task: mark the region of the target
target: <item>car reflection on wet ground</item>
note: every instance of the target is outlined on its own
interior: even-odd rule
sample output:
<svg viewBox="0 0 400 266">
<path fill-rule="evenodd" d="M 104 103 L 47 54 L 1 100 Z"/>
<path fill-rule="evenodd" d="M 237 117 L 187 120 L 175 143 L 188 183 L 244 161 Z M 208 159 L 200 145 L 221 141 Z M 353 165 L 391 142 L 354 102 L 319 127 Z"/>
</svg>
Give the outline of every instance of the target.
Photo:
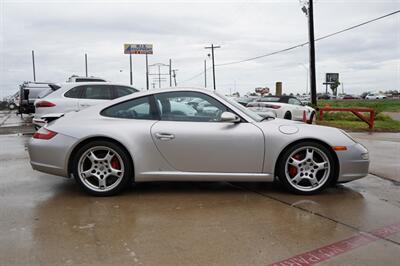
<svg viewBox="0 0 400 266">
<path fill-rule="evenodd" d="M 329 265 L 397 265 L 400 254 L 400 206 L 399 181 L 390 176 L 396 177 L 396 166 L 390 161 L 376 160 L 379 165 L 371 165 L 372 174 L 363 179 L 331 188 L 316 196 L 301 196 L 289 194 L 274 183 L 172 183 L 145 183 L 134 185 L 119 196 L 104 198 L 91 197 L 81 192 L 73 180 L 53 176 L 34 171 L 30 167 L 26 146 L 29 136 L 19 135 L 1 135 L 0 140 L 0 255 L 3 265 L 57 265 L 61 264 L 72 265 L 86 264 L 107 265 L 211 265 L 266 265 L 280 262 L 275 265 L 303 265 L 319 263 Z M 393 135 L 395 140 L 381 140 L 387 147 L 381 152 L 379 142 L 372 141 L 371 156 L 379 157 L 380 152 L 390 153 L 399 160 L 397 135 Z M 385 169 L 391 175 L 381 178 L 373 169 Z M 375 234 L 376 229 L 389 230 L 390 234 Z M 361 141 L 368 142 L 368 137 L 359 136 Z"/>
</svg>

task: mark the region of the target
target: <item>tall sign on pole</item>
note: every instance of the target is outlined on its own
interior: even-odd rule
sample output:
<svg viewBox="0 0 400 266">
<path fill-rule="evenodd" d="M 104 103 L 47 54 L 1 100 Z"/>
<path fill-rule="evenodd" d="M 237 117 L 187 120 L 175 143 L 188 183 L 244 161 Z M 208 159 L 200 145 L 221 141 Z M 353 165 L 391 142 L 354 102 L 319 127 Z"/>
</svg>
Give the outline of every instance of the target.
<svg viewBox="0 0 400 266">
<path fill-rule="evenodd" d="M 148 60 L 147 55 L 149 54 L 153 54 L 153 45 L 151 44 L 124 44 L 124 54 L 129 54 L 130 58 L 130 82 L 131 86 L 133 83 L 133 79 L 132 62 L 132 54 L 145 54 L 146 56 L 146 86 L 147 90 L 149 89 L 148 72 Z"/>
<path fill-rule="evenodd" d="M 205 49 L 211 49 L 212 62 L 213 78 L 213 86 L 215 92 L 216 89 L 215 72 L 215 66 L 214 53 L 214 49 L 219 48 L 221 47 L 219 46 L 214 46 L 212 43 L 210 47 L 205 47 Z"/>
<path fill-rule="evenodd" d="M 172 61 L 173 60 L 169 59 L 169 86 L 172 87 Z"/>
</svg>

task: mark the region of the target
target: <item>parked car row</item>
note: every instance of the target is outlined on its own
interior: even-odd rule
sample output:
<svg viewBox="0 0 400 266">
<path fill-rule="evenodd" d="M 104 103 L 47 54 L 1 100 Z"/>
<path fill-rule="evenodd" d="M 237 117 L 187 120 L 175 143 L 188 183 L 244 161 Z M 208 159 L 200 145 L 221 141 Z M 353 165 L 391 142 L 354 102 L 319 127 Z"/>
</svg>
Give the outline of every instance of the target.
<svg viewBox="0 0 400 266">
<path fill-rule="evenodd" d="M 305 119 L 308 123 L 312 123 L 316 115 L 315 109 L 303 103 L 297 98 L 293 96 L 276 96 L 254 97 L 248 97 L 236 98 L 235 100 L 242 105 L 245 106 L 259 115 L 263 117 L 273 117 L 291 120 L 302 121 Z"/>
<path fill-rule="evenodd" d="M 37 130 L 47 123 L 43 118 L 51 114 L 60 113 L 65 114 L 71 112 L 79 111 L 91 106 L 115 99 L 139 91 L 133 87 L 125 85 L 108 82 L 103 79 L 95 77 L 81 77 L 73 75 L 64 83 L 57 84 L 44 82 L 25 82 L 20 85 L 19 91 L 7 99 L 9 109 L 12 110 L 18 108 L 18 113 L 25 114 L 34 115 L 33 122 Z"/>
</svg>

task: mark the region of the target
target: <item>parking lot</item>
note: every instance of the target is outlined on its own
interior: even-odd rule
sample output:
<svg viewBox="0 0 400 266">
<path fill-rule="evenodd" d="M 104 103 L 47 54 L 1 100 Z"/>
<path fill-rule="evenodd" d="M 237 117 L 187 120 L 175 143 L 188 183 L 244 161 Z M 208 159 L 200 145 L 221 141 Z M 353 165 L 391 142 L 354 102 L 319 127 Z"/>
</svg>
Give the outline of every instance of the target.
<svg viewBox="0 0 400 266">
<path fill-rule="evenodd" d="M 299 196 L 290 194 L 273 183 L 174 183 L 170 182 L 144 183 L 134 185 L 122 195 L 103 198 L 89 196 L 81 191 L 74 181 L 33 171 L 30 166 L 26 146 L 33 128 L 28 122 L 9 112 L 1 112 L 0 117 L 0 198 L 0 255 L 3 265 L 70 265 L 85 264 L 108 265 L 253 265 L 309 265 L 318 263 L 322 265 L 397 265 L 400 257 L 400 176 L 400 133 L 357 133 L 352 135 L 370 149 L 372 163 L 368 177 L 347 184 L 339 185 L 315 196 Z"/>
</svg>

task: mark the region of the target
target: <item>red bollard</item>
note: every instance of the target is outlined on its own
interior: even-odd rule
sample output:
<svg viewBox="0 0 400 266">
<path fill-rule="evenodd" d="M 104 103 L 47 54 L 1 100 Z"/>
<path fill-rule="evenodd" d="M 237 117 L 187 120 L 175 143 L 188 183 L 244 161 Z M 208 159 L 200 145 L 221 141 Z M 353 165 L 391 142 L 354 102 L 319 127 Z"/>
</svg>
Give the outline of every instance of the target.
<svg viewBox="0 0 400 266">
<path fill-rule="evenodd" d="M 303 111 L 303 122 L 306 123 L 307 122 L 307 118 L 306 111 Z"/>
</svg>

